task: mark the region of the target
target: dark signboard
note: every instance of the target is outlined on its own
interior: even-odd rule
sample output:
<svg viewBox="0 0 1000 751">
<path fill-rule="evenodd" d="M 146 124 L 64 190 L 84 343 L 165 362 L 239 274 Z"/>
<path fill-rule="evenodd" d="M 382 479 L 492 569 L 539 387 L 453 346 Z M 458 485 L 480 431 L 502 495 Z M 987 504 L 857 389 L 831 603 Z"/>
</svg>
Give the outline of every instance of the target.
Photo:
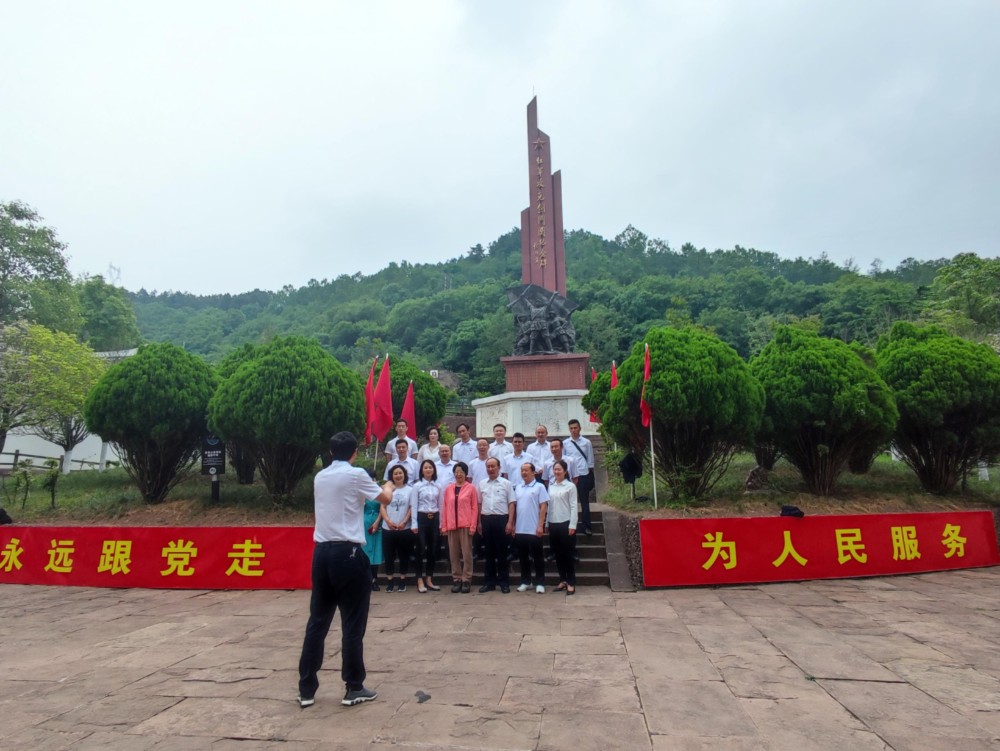
<svg viewBox="0 0 1000 751">
<path fill-rule="evenodd" d="M 226 456 L 225 455 L 225 446 L 221 439 L 212 434 L 207 434 L 203 436 L 201 452 L 201 474 L 206 475 L 220 475 L 225 473 Z"/>
</svg>

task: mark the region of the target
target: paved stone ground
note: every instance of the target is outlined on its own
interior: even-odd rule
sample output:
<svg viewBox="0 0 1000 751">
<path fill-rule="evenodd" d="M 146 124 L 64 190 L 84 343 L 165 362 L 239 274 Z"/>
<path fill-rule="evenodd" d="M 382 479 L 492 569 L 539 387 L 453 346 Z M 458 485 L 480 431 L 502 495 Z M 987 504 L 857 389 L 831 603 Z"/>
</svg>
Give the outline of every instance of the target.
<svg viewBox="0 0 1000 751">
<path fill-rule="evenodd" d="M 308 592 L 222 592 L 123 590 L 0 586 L 0 749 L 310 750 L 315 749 L 667 749 L 729 751 L 757 749 L 874 749 L 967 751 L 1000 747 L 1000 568 L 881 579 L 627 593 L 583 587 L 574 598 L 556 594 L 420 595 L 414 591 L 375 594 L 367 642 L 368 684 L 379 691 L 378 701 L 353 708 L 340 707 L 339 630 L 333 631 L 316 706 L 300 711 L 295 701 L 297 659 L 307 610 Z"/>
</svg>

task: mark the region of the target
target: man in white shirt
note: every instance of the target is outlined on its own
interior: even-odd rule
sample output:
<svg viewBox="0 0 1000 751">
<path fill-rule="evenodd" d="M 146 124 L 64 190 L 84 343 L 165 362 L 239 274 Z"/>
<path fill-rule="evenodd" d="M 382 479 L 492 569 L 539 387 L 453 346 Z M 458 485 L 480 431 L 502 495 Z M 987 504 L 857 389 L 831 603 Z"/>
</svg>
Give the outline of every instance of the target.
<svg viewBox="0 0 1000 751">
<path fill-rule="evenodd" d="M 531 565 L 533 560 L 535 569 L 535 589 L 537 593 L 544 593 L 544 569 L 545 559 L 542 542 L 549 498 L 546 488 L 535 479 L 536 469 L 531 462 L 526 462 L 521 469 L 522 483 L 514 486 L 516 502 L 515 523 L 515 544 L 519 552 L 521 582 L 517 589 L 520 593 L 531 589 Z"/>
<path fill-rule="evenodd" d="M 542 471 L 542 480 L 546 486 L 553 481 L 552 472 L 552 468 L 555 462 L 561 459 L 565 461 L 567 465 L 569 479 L 576 484 L 579 473 L 579 465 L 574 458 L 564 454 L 564 445 L 561 439 L 555 438 L 548 441 L 551 453 L 551 457 L 546 463 Z"/>
<path fill-rule="evenodd" d="M 342 677 L 346 685 L 346 693 L 341 703 L 349 707 L 377 698 L 377 693 L 363 686 L 366 675 L 363 657 L 363 639 L 367 624 L 371 591 L 370 561 L 365 553 L 364 504 L 370 498 L 386 506 L 392 499 L 393 487 L 391 481 L 380 488 L 363 469 L 351 466 L 357 454 L 357 440 L 350 432 L 339 432 L 330 439 L 332 463 L 314 477 L 315 524 L 310 611 L 299 666 L 299 705 L 304 708 L 313 705 L 319 684 L 318 674 L 323 662 L 325 642 L 336 609 L 340 607 L 342 632 Z"/>
<path fill-rule="evenodd" d="M 509 560 L 508 556 L 509 540 L 513 533 L 516 500 L 511 482 L 500 476 L 500 459 L 490 456 L 486 461 L 487 478 L 478 484 L 481 501 L 481 518 L 479 531 L 483 539 L 485 550 L 485 562 L 484 583 L 478 592 L 483 593 L 495 590 L 498 584 L 502 593 L 509 593 Z"/>
<path fill-rule="evenodd" d="M 573 456 L 577 461 L 579 476 L 577 483 L 578 496 L 581 507 L 581 514 L 580 525 L 584 533 L 588 536 L 592 535 L 590 507 L 590 493 L 596 486 L 594 452 L 592 442 L 581 435 L 581 425 L 578 419 L 571 419 L 568 424 L 570 437 L 564 441 L 564 455 Z"/>
<path fill-rule="evenodd" d="M 485 439 L 480 439 L 476 442 L 477 456 L 470 461 L 466 462 L 469 468 L 469 479 L 478 487 L 481 482 L 487 479 L 488 475 L 486 464 L 488 457 L 489 442 Z"/>
<path fill-rule="evenodd" d="M 460 440 L 455 443 L 452 450 L 453 461 L 461 461 L 469 464 L 477 455 L 476 442 L 472 439 L 468 424 L 464 423 L 460 423 L 457 427 L 457 432 Z"/>
<path fill-rule="evenodd" d="M 439 449 L 440 459 L 436 464 L 438 478 L 437 483 L 443 489 L 454 482 L 454 471 L 455 463 L 452 459 L 451 454 L 451 448 L 446 444 L 441 444 Z"/>
<path fill-rule="evenodd" d="M 397 459 L 396 444 L 398 440 L 403 440 L 407 441 L 409 448 L 409 456 L 416 457 L 418 450 L 417 442 L 413 439 L 407 436 L 408 425 L 406 420 L 400 419 L 395 422 L 395 427 L 396 437 L 388 440 L 384 449 L 384 453 L 389 461 L 393 461 Z"/>
<path fill-rule="evenodd" d="M 529 444 L 524 450 L 528 453 L 538 473 L 540 473 L 545 465 L 551 458 L 551 452 L 547 438 L 547 427 L 541 424 L 537 426 L 535 431 L 536 441 Z"/>
<path fill-rule="evenodd" d="M 412 485 L 416 483 L 420 478 L 418 476 L 419 466 L 417 462 L 414 458 L 408 456 L 409 450 L 409 445 L 405 439 L 400 439 L 396 441 L 397 459 L 388 463 L 384 475 L 384 480 L 389 480 L 391 475 L 391 470 L 396 466 L 400 466 L 404 467 L 407 473 L 407 484 Z"/>
<path fill-rule="evenodd" d="M 501 468 L 503 468 L 503 463 L 506 457 L 513 453 L 513 448 L 510 442 L 506 442 L 506 426 L 499 423 L 494 425 L 493 432 L 495 440 L 491 445 L 489 451 L 489 456 L 497 457 L 501 462 Z"/>
<path fill-rule="evenodd" d="M 521 482 L 521 466 L 527 461 L 533 461 L 524 451 L 525 437 L 521 432 L 515 432 L 512 437 L 513 453 L 502 460 L 503 474 L 513 484 L 517 484 Z"/>
</svg>

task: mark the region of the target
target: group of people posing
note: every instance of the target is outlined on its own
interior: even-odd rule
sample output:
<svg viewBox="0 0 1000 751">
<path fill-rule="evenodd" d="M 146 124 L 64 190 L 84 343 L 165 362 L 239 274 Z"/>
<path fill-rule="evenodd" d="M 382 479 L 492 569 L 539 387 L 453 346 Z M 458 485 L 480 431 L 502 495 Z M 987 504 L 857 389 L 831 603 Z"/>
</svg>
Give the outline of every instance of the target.
<svg viewBox="0 0 1000 751">
<path fill-rule="evenodd" d="M 594 486 L 594 460 L 592 443 L 581 435 L 581 424 L 575 419 L 568 422 L 570 437 L 549 439 L 546 426 L 538 425 L 531 443 L 518 431 L 507 441 L 506 427 L 500 423 L 493 427 L 494 441 L 472 438 L 468 424 L 457 426 L 458 440 L 453 446 L 441 442 L 438 428 L 430 427 L 422 447 L 406 435 L 408 426 L 404 420 L 396 421 L 396 437 L 386 445 L 387 464 L 384 477 L 392 486 L 392 499 L 386 506 L 374 500 L 365 503 L 366 552 L 371 563 L 372 589 L 378 591 L 377 568 L 384 561 L 388 592 L 405 590 L 410 558 L 416 550 L 416 583 L 419 592 L 441 590 L 432 580 L 438 557 L 440 535 L 446 537 L 454 593 L 470 593 L 475 549 L 485 559 L 484 582 L 478 592 L 510 592 L 509 567 L 511 542 L 519 555 L 521 580 L 517 590 L 545 593 L 545 559 L 543 541 L 547 530 L 559 577 L 556 591 L 575 594 L 575 541 L 578 527 L 583 534 L 592 535 L 589 496 Z"/>
</svg>

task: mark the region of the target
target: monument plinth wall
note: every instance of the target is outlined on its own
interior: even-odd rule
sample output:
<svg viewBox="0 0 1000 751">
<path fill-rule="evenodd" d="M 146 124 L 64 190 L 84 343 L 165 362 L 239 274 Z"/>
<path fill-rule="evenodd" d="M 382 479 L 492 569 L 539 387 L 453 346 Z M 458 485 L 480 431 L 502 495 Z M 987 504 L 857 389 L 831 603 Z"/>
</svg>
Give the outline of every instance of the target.
<svg viewBox="0 0 1000 751">
<path fill-rule="evenodd" d="M 545 355 L 522 355 L 501 357 L 500 360 L 506 371 L 506 392 L 519 392 L 548 391 L 574 389 L 587 389 L 587 378 L 589 363 L 589 353 L 561 353 Z"/>
</svg>

